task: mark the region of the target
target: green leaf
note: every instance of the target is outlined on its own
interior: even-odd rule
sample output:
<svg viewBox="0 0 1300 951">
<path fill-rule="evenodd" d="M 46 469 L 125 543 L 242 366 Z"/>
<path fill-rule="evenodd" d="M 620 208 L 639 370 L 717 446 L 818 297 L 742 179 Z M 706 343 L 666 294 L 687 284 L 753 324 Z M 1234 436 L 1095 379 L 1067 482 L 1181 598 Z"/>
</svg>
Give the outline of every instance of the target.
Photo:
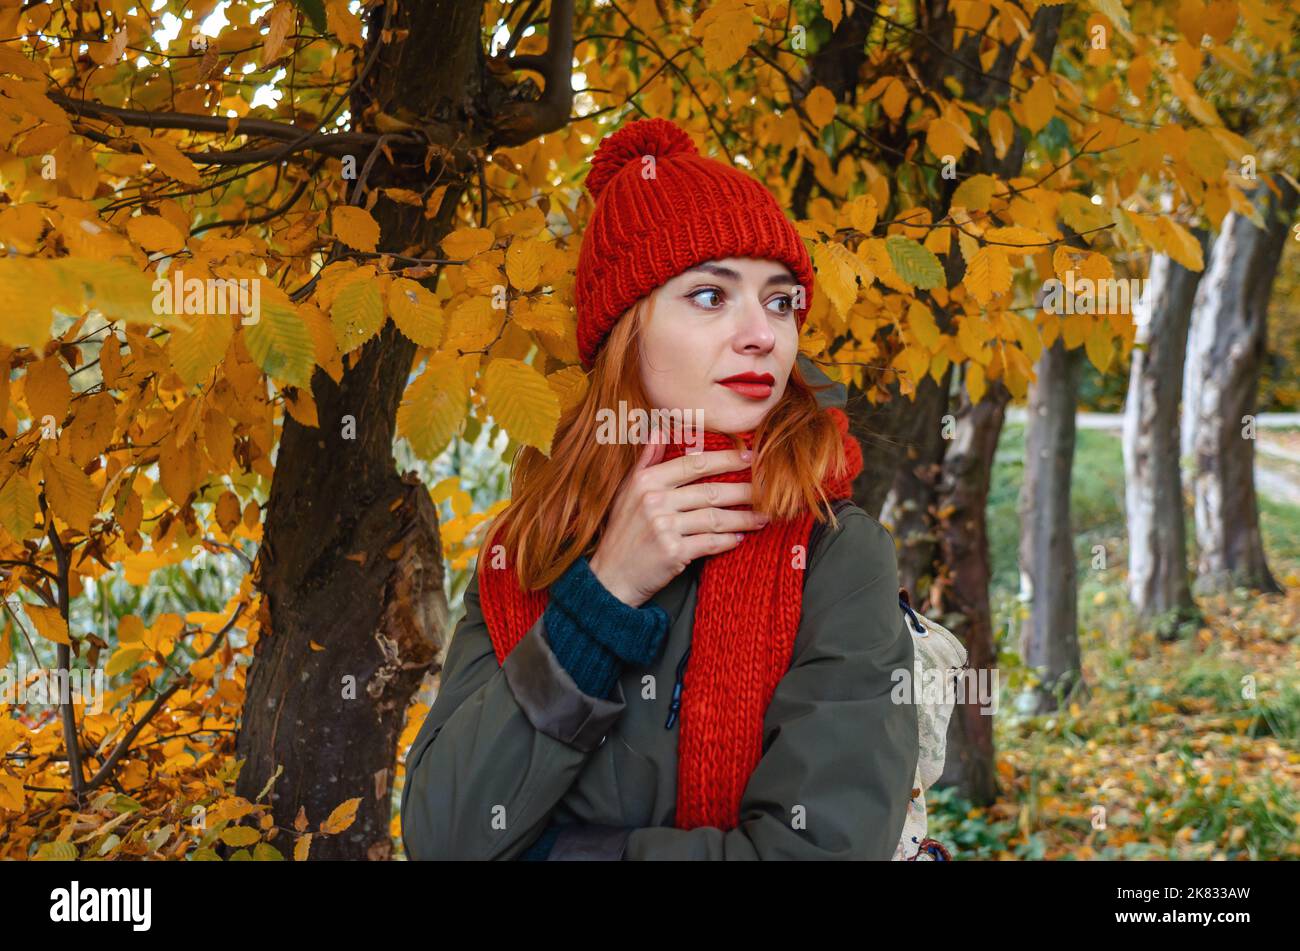
<svg viewBox="0 0 1300 951">
<path fill-rule="evenodd" d="M 307 16 L 317 33 L 324 34 L 327 28 L 325 12 L 323 0 L 295 0 L 295 4 L 301 12 Z"/>
<path fill-rule="evenodd" d="M 904 281 L 916 288 L 930 289 L 945 285 L 945 276 L 943 268 L 937 257 L 931 251 L 912 239 L 896 235 L 886 238 L 886 249 L 895 270 Z"/>
</svg>

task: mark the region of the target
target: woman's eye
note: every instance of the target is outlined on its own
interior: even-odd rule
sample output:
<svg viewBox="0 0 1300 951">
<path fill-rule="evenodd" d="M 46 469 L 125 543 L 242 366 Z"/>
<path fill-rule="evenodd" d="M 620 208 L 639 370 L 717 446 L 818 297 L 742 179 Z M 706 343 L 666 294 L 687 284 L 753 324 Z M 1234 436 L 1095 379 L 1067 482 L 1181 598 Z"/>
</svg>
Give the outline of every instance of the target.
<svg viewBox="0 0 1300 951">
<path fill-rule="evenodd" d="M 788 295 L 782 295 L 773 299 L 769 304 L 780 304 L 785 305 L 777 311 L 783 315 L 792 314 L 793 303 L 793 299 Z"/>
<path fill-rule="evenodd" d="M 716 309 L 712 307 L 702 304 L 700 300 L 701 295 L 712 295 L 718 298 L 720 305 L 721 293 L 717 288 L 705 288 L 691 294 L 689 297 L 708 309 Z"/>
</svg>

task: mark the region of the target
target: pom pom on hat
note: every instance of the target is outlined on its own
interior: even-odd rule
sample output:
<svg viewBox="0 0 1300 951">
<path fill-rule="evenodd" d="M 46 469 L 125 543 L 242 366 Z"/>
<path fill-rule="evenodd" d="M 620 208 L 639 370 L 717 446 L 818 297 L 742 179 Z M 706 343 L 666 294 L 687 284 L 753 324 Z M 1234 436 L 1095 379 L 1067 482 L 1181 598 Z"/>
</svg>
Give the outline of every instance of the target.
<svg viewBox="0 0 1300 951">
<path fill-rule="evenodd" d="M 686 154 L 698 155 L 698 150 L 686 131 L 671 121 L 658 117 L 631 122 L 605 138 L 600 144 L 590 163 L 591 167 L 586 177 L 585 186 L 594 199 L 598 199 L 611 178 L 629 164 L 639 164 L 647 154 L 657 159 Z"/>
</svg>

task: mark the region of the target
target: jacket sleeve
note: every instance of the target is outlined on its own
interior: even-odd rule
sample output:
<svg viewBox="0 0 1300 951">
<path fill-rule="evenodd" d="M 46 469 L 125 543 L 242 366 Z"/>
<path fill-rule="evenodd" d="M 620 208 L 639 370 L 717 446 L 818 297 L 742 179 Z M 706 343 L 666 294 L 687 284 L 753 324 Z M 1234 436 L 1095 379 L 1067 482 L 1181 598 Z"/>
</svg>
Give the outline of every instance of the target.
<svg viewBox="0 0 1300 951">
<path fill-rule="evenodd" d="M 894 543 L 887 530 L 859 509 L 841 515 L 843 526 L 810 561 L 802 617 L 790 668 L 776 688 L 764 720 L 764 752 L 741 798 L 740 822 L 735 829 L 650 827 L 630 831 L 622 855 L 624 860 L 891 859 L 902 832 L 919 754 L 917 710 L 912 704 L 891 702 L 896 670 L 912 676 L 914 646 L 898 604 L 898 572 Z"/>
<path fill-rule="evenodd" d="M 477 570 L 464 595 L 465 611 L 448 648 L 438 695 L 408 752 L 400 810 L 403 842 L 409 859 L 514 859 L 540 836 L 554 808 L 627 706 L 620 684 L 608 700 L 584 694 L 553 654 L 545 634 L 544 614 L 499 666 L 480 608 Z"/>
</svg>

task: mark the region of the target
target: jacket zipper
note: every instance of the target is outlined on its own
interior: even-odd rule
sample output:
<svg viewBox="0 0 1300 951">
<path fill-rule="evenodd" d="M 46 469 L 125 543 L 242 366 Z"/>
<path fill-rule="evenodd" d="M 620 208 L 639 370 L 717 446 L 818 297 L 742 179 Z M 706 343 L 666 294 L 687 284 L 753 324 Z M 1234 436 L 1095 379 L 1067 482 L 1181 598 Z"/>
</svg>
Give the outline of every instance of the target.
<svg viewBox="0 0 1300 951">
<path fill-rule="evenodd" d="M 671 730 L 677 720 L 681 703 L 681 697 L 684 685 L 684 672 L 690 653 L 690 645 L 688 645 L 677 666 L 676 677 L 670 704 L 669 714 L 665 724 L 665 729 Z"/>
<path fill-rule="evenodd" d="M 684 673 L 692 646 L 688 644 L 676 667 L 675 681 L 671 699 L 669 713 L 664 726 L 666 730 L 671 730 L 677 721 L 681 705 L 681 698 L 684 687 Z M 688 570 L 693 573 L 693 584 L 698 584 L 699 575 L 705 559 L 701 558 L 692 562 Z"/>
</svg>

